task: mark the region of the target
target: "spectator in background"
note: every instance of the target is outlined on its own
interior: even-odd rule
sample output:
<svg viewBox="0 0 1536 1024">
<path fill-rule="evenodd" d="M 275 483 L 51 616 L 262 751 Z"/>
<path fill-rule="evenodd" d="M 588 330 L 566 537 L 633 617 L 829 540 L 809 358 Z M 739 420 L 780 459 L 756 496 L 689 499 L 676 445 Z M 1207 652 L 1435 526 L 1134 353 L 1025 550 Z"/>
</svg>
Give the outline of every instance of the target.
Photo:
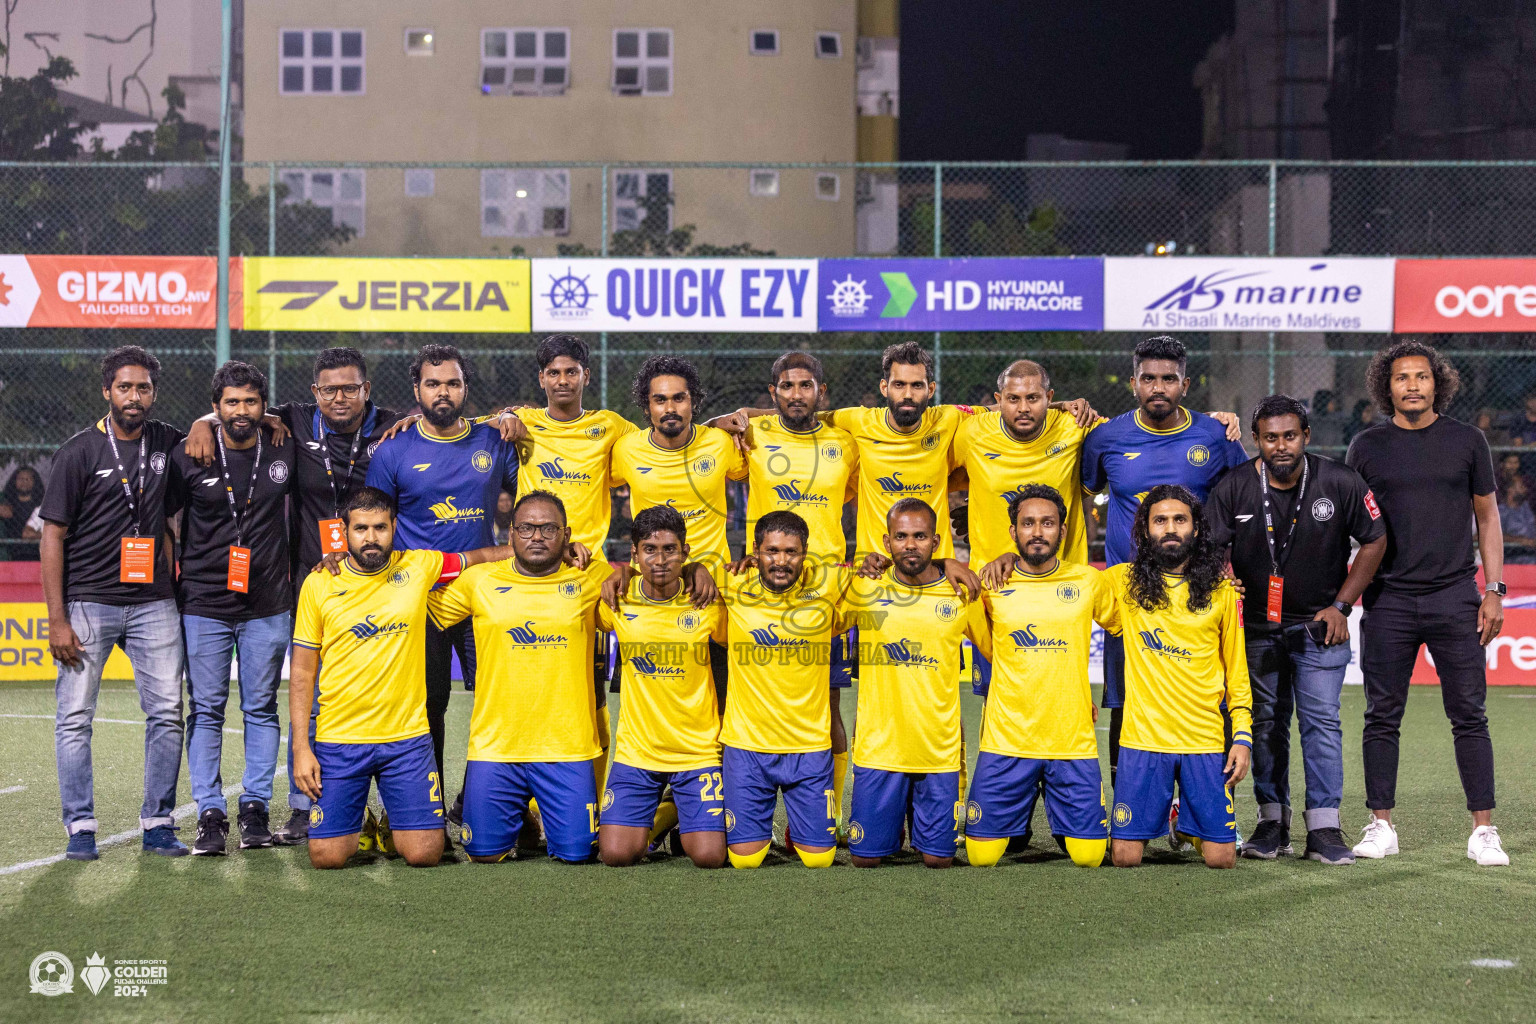
<svg viewBox="0 0 1536 1024">
<path fill-rule="evenodd" d="M 6 541 L 0 549 L 0 560 L 38 561 L 41 532 L 27 524 L 34 512 L 43 502 L 44 488 L 37 472 L 29 465 L 23 465 L 16 470 L 0 495 L 0 540 Z"/>
<path fill-rule="evenodd" d="M 1343 435 L 1347 420 L 1339 400 L 1331 389 L 1317 389 L 1313 395 L 1310 415 L 1312 444 L 1317 447 L 1342 447 L 1344 443 Z"/>
<path fill-rule="evenodd" d="M 507 545 L 511 543 L 509 538 L 515 502 L 513 495 L 506 490 L 502 490 L 498 497 L 496 510 L 494 518 L 494 536 L 496 545 Z"/>
<path fill-rule="evenodd" d="M 1507 438 L 1504 431 L 1497 426 L 1497 420 L 1494 410 L 1485 407 L 1477 415 L 1473 423 L 1483 434 L 1491 446 L 1497 446 L 1507 443 Z"/>
<path fill-rule="evenodd" d="M 1514 419 L 1509 429 L 1509 443 L 1518 446 L 1536 445 L 1536 392 L 1527 395 L 1524 401 L 1524 411 Z"/>
<path fill-rule="evenodd" d="M 1504 536 L 1505 560 L 1506 564 L 1536 564 L 1536 511 L 1532 508 L 1529 490 L 1523 477 L 1516 473 L 1500 490 L 1499 513 Z"/>
<path fill-rule="evenodd" d="M 1515 453 L 1506 453 L 1500 459 L 1496 473 L 1498 489 L 1501 497 L 1511 482 L 1518 480 L 1522 483 L 1528 494 L 1530 489 L 1529 481 L 1525 479 L 1522 469 L 1520 456 Z"/>
<path fill-rule="evenodd" d="M 1357 434 L 1374 423 L 1377 417 L 1377 411 L 1371 399 L 1360 399 L 1355 405 L 1349 421 L 1345 426 L 1343 432 L 1343 441 L 1347 446 Z"/>
<path fill-rule="evenodd" d="M 879 405 L 878 399 L 874 392 L 864 392 L 859 399 L 859 405 L 866 408 L 873 408 Z"/>
</svg>

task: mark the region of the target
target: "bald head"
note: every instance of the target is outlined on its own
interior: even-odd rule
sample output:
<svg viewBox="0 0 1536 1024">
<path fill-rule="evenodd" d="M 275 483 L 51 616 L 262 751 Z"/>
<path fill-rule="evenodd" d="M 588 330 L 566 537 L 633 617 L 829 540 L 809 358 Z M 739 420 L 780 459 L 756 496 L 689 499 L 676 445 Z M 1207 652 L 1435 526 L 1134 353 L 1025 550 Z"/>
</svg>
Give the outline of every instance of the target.
<svg viewBox="0 0 1536 1024">
<path fill-rule="evenodd" d="M 1000 421 L 1005 431 L 1018 441 L 1025 442 L 1034 440 L 1043 430 L 1053 396 L 1048 376 L 1043 366 L 1034 361 L 1021 359 L 1009 364 L 999 376 L 996 398 Z"/>
<path fill-rule="evenodd" d="M 1000 393 L 1006 390 L 1005 383 L 1011 379 L 1039 378 L 1041 390 L 1050 390 L 1051 386 L 1049 377 L 1044 367 L 1036 361 L 1025 359 L 1019 359 L 1009 364 L 1000 374 L 997 380 L 997 389 Z"/>
</svg>

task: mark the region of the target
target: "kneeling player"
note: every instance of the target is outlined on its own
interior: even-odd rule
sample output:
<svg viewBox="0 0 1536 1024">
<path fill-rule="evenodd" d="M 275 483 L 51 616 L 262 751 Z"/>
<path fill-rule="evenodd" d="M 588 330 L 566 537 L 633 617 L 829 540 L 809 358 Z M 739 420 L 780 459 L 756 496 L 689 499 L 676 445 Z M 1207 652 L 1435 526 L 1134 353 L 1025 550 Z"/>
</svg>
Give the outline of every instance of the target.
<svg viewBox="0 0 1536 1024">
<path fill-rule="evenodd" d="M 756 868 L 766 858 L 771 839 L 776 795 L 782 791 L 795 851 L 807 867 L 829 867 L 834 860 L 836 839 L 828 673 L 836 653 L 833 642 L 844 630 L 837 609 L 853 575 L 847 567 L 820 565 L 806 571 L 808 526 L 796 513 L 779 510 L 764 514 L 754 526 L 755 568 L 726 580 L 731 677 L 722 732 L 727 837 L 731 864 L 738 868 Z"/>
<path fill-rule="evenodd" d="M 641 569 L 621 598 L 617 615 L 601 602 L 598 608 L 600 627 L 618 634 L 618 663 L 627 667 L 616 750 L 601 810 L 599 849 L 602 862 L 610 866 L 630 866 L 644 857 L 650 843 L 653 823 L 665 789 L 671 786 L 684 851 L 698 867 L 721 868 L 727 861 L 718 709 L 710 656 L 710 641 L 723 645 L 726 640 L 724 609 L 718 602 L 696 610 L 682 585 L 682 573 L 689 551 L 684 517 L 671 506 L 653 506 L 638 513 L 631 528 L 632 552 Z"/>
<path fill-rule="evenodd" d="M 1095 620 L 1111 634 L 1119 630 L 1115 599 L 1103 574 L 1090 566 L 1059 560 L 1067 508 L 1058 490 L 1034 483 L 1021 488 L 1008 503 L 1009 533 L 1017 550 L 1013 569 L 997 590 L 983 593 L 991 632 L 992 675 L 967 809 L 966 846 L 972 866 L 995 866 L 1007 848 L 1009 838 L 1027 832 L 1039 792 L 1043 787 L 1048 820 L 1076 865 L 1096 868 L 1104 859 L 1108 836 L 1095 729 L 1096 713 L 1088 674 L 1091 631 Z"/>
<path fill-rule="evenodd" d="M 1247 774 L 1251 745 L 1251 702 L 1239 597 L 1209 539 L 1201 504 L 1185 487 L 1159 484 L 1142 500 L 1134 522 L 1135 560 L 1107 569 L 1119 607 L 1125 638 L 1126 705 L 1113 812 L 1113 861 L 1118 867 L 1140 864 L 1147 841 L 1166 833 L 1176 782 L 1180 791 L 1178 829 L 1197 843 L 1208 867 L 1230 868 L 1236 865 L 1236 828 L 1231 788 Z M 1223 700 L 1231 721 L 1232 747 L 1227 751 L 1222 712 Z"/>
<path fill-rule="evenodd" d="M 393 831 L 394 849 L 412 866 L 436 865 L 444 852 L 444 816 L 439 775 L 425 712 L 424 680 L 426 605 L 430 590 L 457 577 L 463 568 L 507 556 L 507 548 L 486 548 L 455 555 L 427 550 L 393 551 L 395 511 L 389 495 L 365 486 L 354 493 L 343 512 L 349 554 L 334 574 L 314 572 L 303 583 L 295 624 L 290 689 L 290 720 L 307 722 L 317 691 L 320 706 L 313 749 L 303 729 L 293 733 L 294 782 L 312 799 L 308 851 L 313 866 L 339 869 L 358 848 L 370 782 L 375 780 Z"/>
<path fill-rule="evenodd" d="M 950 867 L 956 849 L 964 752 L 958 680 L 963 638 L 968 635 L 985 656 L 990 647 L 981 600 L 966 601 L 957 596 L 933 556 L 940 543 L 936 512 L 919 498 L 896 501 L 888 513 L 884 544 L 893 563 L 879 579 L 856 578 L 844 598 L 841 609 L 845 625 L 858 627 L 858 656 L 860 667 L 859 724 L 853 751 L 854 773 L 849 848 L 856 867 L 874 867 L 899 850 L 904 820 L 911 811 L 911 845 L 931 868 Z"/>
<path fill-rule="evenodd" d="M 612 569 L 599 559 L 583 570 L 561 564 L 570 537 L 563 502 L 550 492 L 533 490 L 516 501 L 511 529 L 513 559 L 467 571 L 428 602 L 432 618 L 444 630 L 472 615 L 480 669 L 470 727 L 463 827 L 464 849 L 475 862 L 501 862 L 512 853 L 531 800 L 536 800 L 552 859 L 577 863 L 591 860 L 596 840 L 598 805 L 592 762 L 599 754 L 594 689 L 593 648 L 601 583 Z"/>
</svg>

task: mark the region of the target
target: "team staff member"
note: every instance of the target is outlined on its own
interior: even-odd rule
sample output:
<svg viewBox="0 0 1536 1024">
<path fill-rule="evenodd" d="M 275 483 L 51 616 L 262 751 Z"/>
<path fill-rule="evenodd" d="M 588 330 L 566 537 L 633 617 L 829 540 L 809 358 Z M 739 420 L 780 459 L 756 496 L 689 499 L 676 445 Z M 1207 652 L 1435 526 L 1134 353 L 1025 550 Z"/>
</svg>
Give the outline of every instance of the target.
<svg viewBox="0 0 1536 1024">
<path fill-rule="evenodd" d="M 1289 752 L 1292 707 L 1300 724 L 1306 781 L 1306 857 L 1328 864 L 1351 864 L 1354 858 L 1339 826 L 1344 771 L 1339 697 L 1351 657 L 1348 620 L 1353 605 L 1373 576 L 1387 546 L 1385 526 L 1366 482 L 1346 465 L 1305 451 L 1310 438 L 1308 410 L 1293 397 L 1273 394 L 1260 402 L 1252 417 L 1252 433 L 1261 455 L 1216 483 L 1206 507 L 1213 545 L 1219 553 L 1231 546 L 1231 563 L 1249 598 L 1244 626 L 1253 701 L 1253 781 L 1260 822 L 1243 844 L 1242 856 L 1262 860 L 1290 853 Z M 1351 539 L 1361 544 L 1351 568 Z"/>
<path fill-rule="evenodd" d="M 1491 817 L 1494 806 L 1493 750 L 1487 724 L 1484 647 L 1496 636 L 1503 623 L 1503 544 L 1490 451 L 1482 431 L 1443 414 L 1459 387 L 1458 373 L 1433 347 L 1409 340 L 1377 352 L 1367 372 L 1368 389 L 1387 419 L 1355 435 L 1345 459 L 1369 484 L 1386 522 L 1388 543 L 1380 570 L 1365 594 L 1361 661 L 1367 699 L 1363 743 L 1367 804 L 1374 814 L 1354 852 L 1373 859 L 1398 853 L 1398 836 L 1390 816 L 1395 803 L 1400 727 L 1417 652 L 1425 644 L 1434 663 L 1447 716 L 1452 721 L 1457 767 L 1474 825 L 1466 855 L 1483 867 L 1509 864 Z M 1472 530 L 1475 518 L 1486 590 L 1478 600 Z"/>
<path fill-rule="evenodd" d="M 1134 523 L 1134 560 L 1110 567 L 1106 572 L 1118 604 L 1126 645 L 1126 701 L 1121 770 L 1115 790 L 1111 855 L 1116 867 L 1140 864 L 1147 840 L 1165 833 L 1177 848 L 1186 837 L 1197 842 L 1207 867 L 1230 868 L 1236 865 L 1236 829 L 1231 790 L 1246 774 L 1251 756 L 1251 700 L 1243 642 L 1241 601 L 1210 538 L 1201 503 L 1184 487 L 1160 483 L 1143 498 Z M 1175 782 L 1181 796 L 1177 816 L 1171 820 Z M 1231 746 L 1227 748 L 1223 706 L 1231 721 Z"/>
<path fill-rule="evenodd" d="M 110 409 L 95 425 L 74 435 L 55 454 L 40 516 L 44 521 L 40 558 L 43 587 L 48 611 L 50 651 L 58 666 L 55 738 L 63 821 L 68 837 L 66 857 L 76 860 L 97 860 L 91 744 L 92 725 L 102 672 L 114 646 L 122 646 L 133 667 L 135 683 L 146 718 L 144 798 L 140 813 L 144 851 L 177 857 L 190 852 L 176 837 L 173 814 L 181 759 L 183 646 L 166 545 L 168 458 L 183 436 L 174 426 L 147 418 L 155 402 L 160 362 L 139 346 L 123 346 L 102 360 L 102 394 Z"/>
<path fill-rule="evenodd" d="M 983 594 L 991 640 L 992 681 L 984 712 L 980 749 L 967 806 L 966 847 L 972 866 L 994 866 L 1006 851 L 1010 837 L 1027 834 L 1039 792 L 1043 791 L 1051 828 L 1077 866 L 1098 867 L 1103 861 L 1109 839 L 1095 732 L 1096 715 L 1088 675 L 1092 627 L 1096 620 L 1108 634 L 1119 631 L 1118 605 L 1108 578 L 1089 565 L 1060 558 L 1068 512 L 1064 497 L 1052 487 L 1033 483 L 1020 489 L 1009 501 L 1016 565 L 1001 587 Z"/>
<path fill-rule="evenodd" d="M 213 374 L 212 402 L 220 424 L 215 436 L 216 458 L 212 467 L 204 469 L 179 444 L 172 454 L 172 504 L 180 508 L 181 557 L 178 596 L 183 613 L 190 709 L 187 722 L 187 759 L 198 819 L 193 855 L 225 855 L 229 824 L 220 768 L 232 659 L 238 655 L 244 755 L 243 791 L 237 805 L 241 849 L 271 847 L 269 808 L 281 732 L 276 697 L 293 624 L 290 601 L 287 505 L 294 472 L 294 444 L 276 444 L 272 431 L 261 423 L 267 400 L 267 380 L 253 365 L 230 361 Z"/>
</svg>

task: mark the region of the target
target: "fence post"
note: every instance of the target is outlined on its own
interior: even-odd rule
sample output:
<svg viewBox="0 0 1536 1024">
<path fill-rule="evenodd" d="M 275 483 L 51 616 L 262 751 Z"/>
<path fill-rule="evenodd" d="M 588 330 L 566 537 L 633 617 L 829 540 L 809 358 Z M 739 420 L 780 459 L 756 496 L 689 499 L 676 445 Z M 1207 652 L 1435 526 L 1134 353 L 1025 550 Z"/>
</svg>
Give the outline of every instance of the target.
<svg viewBox="0 0 1536 1024">
<path fill-rule="evenodd" d="M 229 284 L 230 213 L 230 184 L 231 120 L 229 115 L 230 69 L 233 27 L 233 0 L 223 0 L 221 7 L 221 53 L 219 143 L 219 195 L 217 237 L 218 241 L 216 295 L 215 367 L 220 366 L 230 359 Z"/>
<path fill-rule="evenodd" d="M 943 165 L 936 162 L 934 166 L 933 240 L 933 255 L 936 259 L 942 256 L 942 207 Z M 936 330 L 934 334 L 934 367 L 935 403 L 940 398 L 942 383 L 942 333 Z"/>
<path fill-rule="evenodd" d="M 600 252 L 603 257 L 607 257 L 609 248 L 609 167 L 604 163 L 601 173 L 601 221 Z M 603 331 L 600 335 L 600 404 L 603 409 L 608 409 L 609 356 L 608 349 L 608 331 Z"/>
<path fill-rule="evenodd" d="M 1271 160 L 1268 170 L 1268 208 L 1267 249 L 1268 255 L 1272 257 L 1276 255 L 1277 228 L 1277 163 Z M 1270 330 L 1267 337 L 1267 395 L 1276 393 L 1276 333 Z"/>
<path fill-rule="evenodd" d="M 267 253 L 269 257 L 276 255 L 275 239 L 277 215 L 277 205 L 275 189 L 276 183 L 276 166 L 275 162 L 269 162 L 268 189 L 268 240 Z M 268 359 L 269 366 L 268 375 L 269 400 L 273 405 L 277 405 L 277 375 L 276 334 L 275 330 L 269 330 Z"/>
</svg>

